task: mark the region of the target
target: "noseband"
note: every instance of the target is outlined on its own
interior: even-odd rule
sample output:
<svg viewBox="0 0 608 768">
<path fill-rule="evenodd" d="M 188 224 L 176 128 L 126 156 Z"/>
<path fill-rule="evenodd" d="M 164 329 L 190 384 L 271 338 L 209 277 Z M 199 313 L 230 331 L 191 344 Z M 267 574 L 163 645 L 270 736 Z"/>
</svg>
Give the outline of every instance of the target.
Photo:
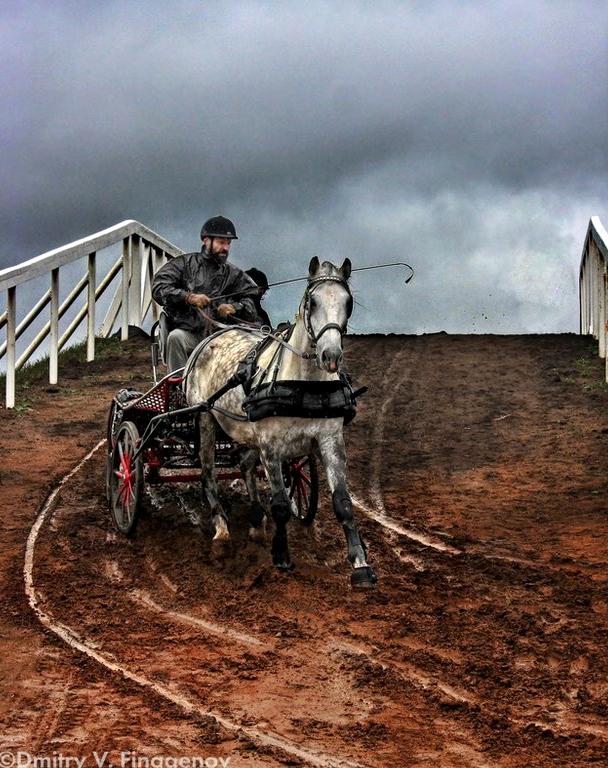
<svg viewBox="0 0 608 768">
<path fill-rule="evenodd" d="M 352 295 L 347 281 L 343 278 L 335 276 L 324 276 L 310 280 L 306 289 L 304 297 L 304 322 L 307 334 L 315 346 L 323 334 L 328 330 L 335 329 L 339 331 L 341 336 L 347 334 L 347 327 L 348 319 L 352 311 Z M 325 282 L 336 282 L 342 285 L 346 290 L 351 301 L 351 310 L 347 312 L 347 319 L 343 325 L 335 323 L 329 323 L 322 327 L 316 335 L 311 324 L 311 319 L 310 302 L 312 293 L 318 285 Z"/>
</svg>

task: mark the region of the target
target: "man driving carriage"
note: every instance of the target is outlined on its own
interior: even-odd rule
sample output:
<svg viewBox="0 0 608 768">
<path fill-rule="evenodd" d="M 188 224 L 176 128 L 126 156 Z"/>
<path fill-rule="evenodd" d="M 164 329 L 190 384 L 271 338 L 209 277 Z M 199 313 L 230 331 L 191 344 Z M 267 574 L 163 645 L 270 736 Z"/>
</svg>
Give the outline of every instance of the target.
<svg viewBox="0 0 608 768">
<path fill-rule="evenodd" d="M 230 220 L 222 216 L 214 216 L 204 223 L 201 232 L 202 247 L 200 252 L 188 253 L 172 259 L 157 272 L 153 280 L 152 293 L 154 300 L 164 308 L 168 319 L 169 327 L 164 357 L 170 372 L 185 366 L 189 356 L 200 341 L 215 330 L 212 320 L 226 321 L 229 317 L 247 322 L 259 322 L 253 298 L 258 295 L 259 289 L 255 281 L 236 266 L 227 261 L 232 241 L 237 238 L 235 226 Z"/>
</svg>

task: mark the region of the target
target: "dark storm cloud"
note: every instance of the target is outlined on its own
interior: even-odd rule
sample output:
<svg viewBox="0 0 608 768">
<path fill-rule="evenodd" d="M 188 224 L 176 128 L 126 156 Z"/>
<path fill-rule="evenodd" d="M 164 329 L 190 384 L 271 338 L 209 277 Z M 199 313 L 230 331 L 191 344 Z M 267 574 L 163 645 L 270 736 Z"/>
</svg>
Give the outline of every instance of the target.
<svg viewBox="0 0 608 768">
<path fill-rule="evenodd" d="M 600 2 L 532 2 L 328 3 L 179 2 L 170 6 L 156 2 L 24 4 L 5 6 L 1 41 L 3 70 L 8 73 L 0 121 L 3 145 L 2 266 L 131 216 L 188 248 L 195 247 L 202 217 L 220 210 L 235 216 L 244 237 L 236 257 L 259 263 L 277 277 L 301 270 L 312 252 L 353 256 L 368 263 L 407 251 L 418 262 L 417 282 L 410 285 L 407 308 L 399 293 L 388 317 L 361 314 L 362 328 L 484 330 L 569 327 L 577 299 L 572 277 L 589 215 L 602 212 L 606 191 L 606 10 Z M 530 277 L 535 273 L 559 284 L 558 296 L 531 296 Z M 374 306 L 390 283 L 385 276 L 365 285 Z M 527 281 L 504 280 L 504 264 L 516 265 Z M 272 296 L 279 312 L 287 299 Z"/>
</svg>

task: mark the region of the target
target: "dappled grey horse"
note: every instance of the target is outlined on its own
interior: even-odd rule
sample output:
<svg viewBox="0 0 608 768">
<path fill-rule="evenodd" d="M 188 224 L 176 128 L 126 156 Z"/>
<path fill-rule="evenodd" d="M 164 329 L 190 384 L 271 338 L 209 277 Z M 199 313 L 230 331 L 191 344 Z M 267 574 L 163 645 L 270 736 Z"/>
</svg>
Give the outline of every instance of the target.
<svg viewBox="0 0 608 768">
<path fill-rule="evenodd" d="M 282 461 L 317 452 L 325 468 L 335 513 L 345 532 L 349 560 L 354 568 L 351 577 L 352 586 L 372 586 L 377 578 L 367 562 L 365 548 L 356 526 L 346 479 L 346 455 L 343 434 L 344 416 L 334 418 L 291 416 L 268 416 L 257 421 L 239 421 L 222 412 L 200 414 L 200 453 L 203 491 L 210 506 L 215 543 L 229 540 L 228 517 L 220 499 L 214 472 L 215 420 L 232 440 L 249 448 L 241 463 L 252 505 L 250 534 L 253 539 L 263 530 L 264 515 L 255 484 L 254 468 L 259 455 L 270 484 L 272 516 L 275 526 L 272 542 L 273 563 L 280 569 L 291 569 L 287 529 L 292 510 L 282 471 Z M 352 265 L 347 258 L 340 268 L 326 261 L 322 263 L 315 257 L 310 261 L 308 281 L 288 343 L 271 339 L 259 356 L 253 385 L 261 378 L 301 383 L 304 390 L 307 382 L 336 382 L 343 358 L 342 340 L 352 308 L 353 301 L 348 282 Z M 187 379 L 186 394 L 190 406 L 206 400 L 223 386 L 262 336 L 234 328 L 214 337 L 202 350 L 192 366 Z M 243 415 L 244 389 L 239 385 L 222 396 L 216 403 L 226 412 Z"/>
</svg>

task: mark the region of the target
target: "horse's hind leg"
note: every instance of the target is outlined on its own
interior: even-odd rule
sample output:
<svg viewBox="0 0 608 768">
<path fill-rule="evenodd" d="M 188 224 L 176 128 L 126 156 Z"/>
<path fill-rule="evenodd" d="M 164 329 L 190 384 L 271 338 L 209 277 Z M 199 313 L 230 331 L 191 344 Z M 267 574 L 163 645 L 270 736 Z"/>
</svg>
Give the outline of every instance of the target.
<svg viewBox="0 0 608 768">
<path fill-rule="evenodd" d="M 202 493 L 210 508 L 214 542 L 224 542 L 230 538 L 227 514 L 222 505 L 219 496 L 219 491 L 215 475 L 215 424 L 210 414 L 201 414 L 199 418 L 201 475 Z"/>
<path fill-rule="evenodd" d="M 352 502 L 346 486 L 346 455 L 343 436 L 340 434 L 319 442 L 319 449 L 325 468 L 336 517 L 343 528 L 347 542 L 348 558 L 354 569 L 351 575 L 351 583 L 353 587 L 371 587 L 377 582 L 377 578 L 372 568 L 367 563 L 365 546 L 360 536 L 352 510 Z"/>
<path fill-rule="evenodd" d="M 250 521 L 249 535 L 250 539 L 257 541 L 263 540 L 265 531 L 265 510 L 260 501 L 256 480 L 256 468 L 258 460 L 258 451 L 254 448 L 243 451 L 240 462 L 240 467 L 250 500 L 249 523 Z"/>
<path fill-rule="evenodd" d="M 271 487 L 271 509 L 275 527 L 272 542 L 272 555 L 274 565 L 283 570 L 291 570 L 293 566 L 290 558 L 288 545 L 287 526 L 292 514 L 291 504 L 284 484 L 280 458 L 268 449 L 264 448 L 259 452 Z"/>
</svg>

